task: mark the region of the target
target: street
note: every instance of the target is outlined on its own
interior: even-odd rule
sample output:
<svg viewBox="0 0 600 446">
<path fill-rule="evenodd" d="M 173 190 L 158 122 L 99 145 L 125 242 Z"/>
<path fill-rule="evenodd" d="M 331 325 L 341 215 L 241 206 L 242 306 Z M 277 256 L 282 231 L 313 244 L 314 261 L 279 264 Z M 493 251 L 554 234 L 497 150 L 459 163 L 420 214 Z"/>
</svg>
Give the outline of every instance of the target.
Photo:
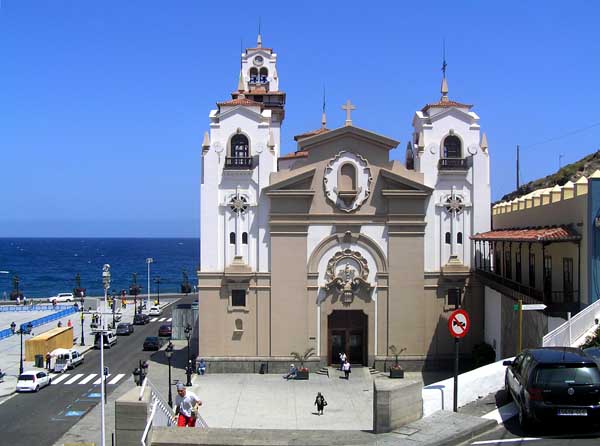
<svg viewBox="0 0 600 446">
<path fill-rule="evenodd" d="M 53 376 L 53 384 L 35 393 L 24 393 L 16 395 L 0 405 L 0 430 L 3 444 L 22 445 L 42 444 L 47 445 L 53 444 L 100 401 L 100 365 L 99 350 L 91 350 L 85 354 L 85 360 L 83 364 L 63 374 Z M 110 348 L 104 350 L 104 365 L 109 368 L 109 375 L 107 379 L 107 390 L 109 394 L 122 382 L 126 381 L 138 365 L 139 360 L 148 360 L 157 352 L 146 352 L 141 350 L 145 336 L 157 336 L 160 325 L 171 318 L 171 305 L 165 309 L 162 316 L 151 318 L 151 323 L 143 326 L 135 325 L 135 332 L 128 336 L 119 336 L 117 344 Z"/>
</svg>

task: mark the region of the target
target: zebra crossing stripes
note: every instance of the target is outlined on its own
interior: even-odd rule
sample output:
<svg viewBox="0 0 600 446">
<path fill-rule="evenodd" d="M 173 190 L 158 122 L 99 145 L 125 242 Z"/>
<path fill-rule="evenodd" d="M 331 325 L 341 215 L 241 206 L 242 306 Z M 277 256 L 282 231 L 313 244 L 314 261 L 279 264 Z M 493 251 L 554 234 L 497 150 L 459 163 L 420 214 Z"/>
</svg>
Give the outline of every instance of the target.
<svg viewBox="0 0 600 446">
<path fill-rule="evenodd" d="M 165 321 L 169 322 L 172 322 L 172 318 L 169 318 Z"/>
<path fill-rule="evenodd" d="M 166 320 L 166 317 L 165 317 L 158 319 L 158 322 L 162 322 Z"/>
<path fill-rule="evenodd" d="M 78 383 L 79 384 L 81 385 L 86 384 L 97 376 L 97 374 L 95 373 L 93 373 L 89 375 L 88 376 Z"/>
<path fill-rule="evenodd" d="M 97 385 L 101 383 L 102 377 L 100 377 L 95 381 L 94 381 L 93 385 Z M 110 375 L 112 374 L 108 374 L 107 376 L 106 374 L 105 380 L 108 380 L 108 377 L 112 376 Z"/>
<path fill-rule="evenodd" d="M 109 382 L 108 383 L 109 385 L 113 385 L 119 382 L 119 381 L 126 375 L 122 373 L 117 375 Z"/>
<path fill-rule="evenodd" d="M 72 384 L 83 376 L 85 375 L 83 374 L 77 374 L 73 376 L 69 380 L 64 383 L 66 384 Z"/>
<path fill-rule="evenodd" d="M 156 317 L 151 319 L 150 318 L 150 322 L 155 322 L 159 319 Z"/>
<path fill-rule="evenodd" d="M 57 377 L 52 376 L 52 384 L 57 384 L 69 377 L 71 375 L 70 374 L 65 374 L 67 373 L 60 375 Z"/>
</svg>

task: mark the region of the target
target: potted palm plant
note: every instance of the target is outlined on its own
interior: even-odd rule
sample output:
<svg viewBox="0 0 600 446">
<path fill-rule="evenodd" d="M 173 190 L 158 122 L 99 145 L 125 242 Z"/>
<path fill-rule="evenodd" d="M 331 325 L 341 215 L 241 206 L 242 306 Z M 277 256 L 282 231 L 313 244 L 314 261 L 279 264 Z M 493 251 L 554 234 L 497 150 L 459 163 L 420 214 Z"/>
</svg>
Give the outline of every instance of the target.
<svg viewBox="0 0 600 446">
<path fill-rule="evenodd" d="M 390 371 L 389 378 L 404 378 L 404 371 L 400 365 L 398 361 L 398 357 L 402 352 L 406 350 L 406 348 L 402 348 L 398 349 L 395 345 L 390 345 L 389 350 L 392 355 L 395 356 L 395 360 L 394 364 L 390 367 Z"/>
<path fill-rule="evenodd" d="M 300 363 L 297 372 L 296 379 L 301 380 L 309 380 L 309 370 L 304 366 L 304 362 L 306 361 L 315 354 L 315 349 L 311 347 L 312 348 L 308 348 L 302 355 L 298 352 L 291 352 L 290 354 L 294 359 L 296 361 Z"/>
</svg>

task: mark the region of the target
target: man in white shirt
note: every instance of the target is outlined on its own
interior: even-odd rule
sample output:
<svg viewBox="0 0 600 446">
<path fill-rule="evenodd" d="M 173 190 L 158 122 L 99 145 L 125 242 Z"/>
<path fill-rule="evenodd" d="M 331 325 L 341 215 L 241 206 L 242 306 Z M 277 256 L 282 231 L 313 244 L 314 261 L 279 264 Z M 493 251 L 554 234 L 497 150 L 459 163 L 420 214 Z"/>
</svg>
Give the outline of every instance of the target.
<svg viewBox="0 0 600 446">
<path fill-rule="evenodd" d="M 176 402 L 176 414 L 178 414 L 178 427 L 195 427 L 198 407 L 203 404 L 193 392 L 188 392 L 182 383 L 178 383 L 176 387 L 177 391 Z"/>
</svg>

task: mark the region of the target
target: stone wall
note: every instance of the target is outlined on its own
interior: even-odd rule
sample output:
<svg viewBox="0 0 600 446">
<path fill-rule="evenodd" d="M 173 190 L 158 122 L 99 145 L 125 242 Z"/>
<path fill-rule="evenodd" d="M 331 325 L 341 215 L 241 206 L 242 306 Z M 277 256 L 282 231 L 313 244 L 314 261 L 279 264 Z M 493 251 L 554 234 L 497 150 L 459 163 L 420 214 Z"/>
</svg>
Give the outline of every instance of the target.
<svg viewBox="0 0 600 446">
<path fill-rule="evenodd" d="M 422 418 L 423 414 L 422 382 L 409 380 L 399 379 L 394 380 L 386 377 L 382 377 L 374 380 L 373 384 L 374 388 L 373 403 L 373 431 L 376 433 L 390 432 L 395 429 Z"/>
</svg>

